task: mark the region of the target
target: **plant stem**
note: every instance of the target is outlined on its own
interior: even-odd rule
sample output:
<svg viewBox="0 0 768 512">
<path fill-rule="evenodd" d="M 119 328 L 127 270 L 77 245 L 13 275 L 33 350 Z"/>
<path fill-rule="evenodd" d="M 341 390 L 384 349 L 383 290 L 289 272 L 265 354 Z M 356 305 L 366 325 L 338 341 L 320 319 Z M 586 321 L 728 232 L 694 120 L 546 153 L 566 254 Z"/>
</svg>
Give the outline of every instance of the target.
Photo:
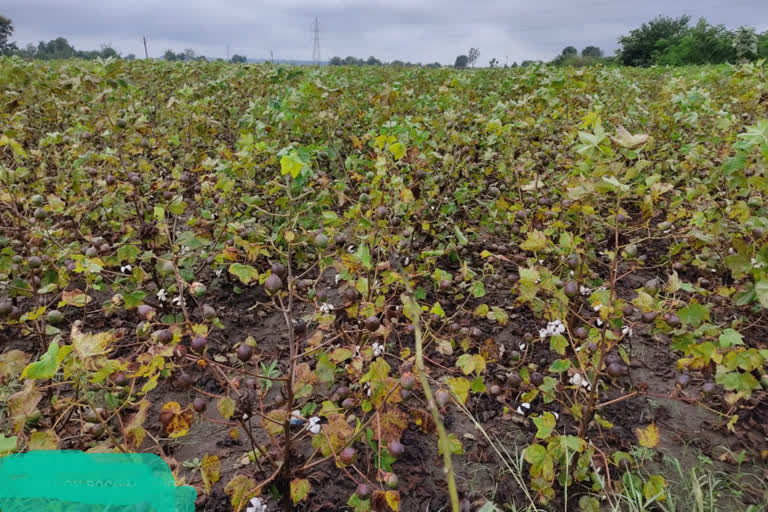
<svg viewBox="0 0 768 512">
<path fill-rule="evenodd" d="M 409 284 L 407 275 L 398 261 L 397 265 L 402 276 L 413 317 L 411 320 L 414 327 L 416 365 L 415 370 L 421 384 L 427 403 L 436 425 L 439 438 L 439 445 L 443 452 L 443 458 L 444 472 L 446 476 L 452 511 L 459 512 L 460 508 L 449 446 L 449 440 L 429 384 L 425 370 L 423 351 L 423 339 L 420 318 L 420 308 L 417 303 L 412 289 Z"/>
<path fill-rule="evenodd" d="M 579 437 L 585 440 L 588 427 L 593 417 L 595 408 L 595 402 L 597 398 L 597 386 L 600 374 L 608 348 L 606 342 L 606 336 L 609 319 L 607 317 L 603 323 L 599 348 L 599 360 L 592 379 L 590 392 L 587 404 L 582 409 L 582 415 L 579 430 Z M 620 206 L 620 197 L 617 193 L 616 204 L 616 210 L 614 214 L 614 253 L 611 268 L 611 277 L 609 307 L 613 308 L 613 302 L 615 297 L 616 285 L 618 270 L 619 246 L 619 229 L 618 214 Z"/>
</svg>

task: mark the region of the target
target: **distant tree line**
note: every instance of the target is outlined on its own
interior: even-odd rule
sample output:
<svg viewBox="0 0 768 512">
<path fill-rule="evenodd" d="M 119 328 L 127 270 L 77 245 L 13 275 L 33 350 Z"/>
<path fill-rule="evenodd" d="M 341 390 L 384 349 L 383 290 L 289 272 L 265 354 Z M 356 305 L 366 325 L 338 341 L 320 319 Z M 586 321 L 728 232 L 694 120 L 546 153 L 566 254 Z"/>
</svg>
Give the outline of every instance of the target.
<svg viewBox="0 0 768 512">
<path fill-rule="evenodd" d="M 629 66 L 674 65 L 734 63 L 768 57 L 768 31 L 758 34 L 753 27 L 742 26 L 734 30 L 729 30 L 723 25 L 711 25 L 703 17 L 693 26 L 689 25 L 690 17 L 685 15 L 678 18 L 659 16 L 624 35 L 619 38 L 620 48 L 616 57 L 619 63 Z"/>
<path fill-rule="evenodd" d="M 131 61 L 137 57 L 131 53 L 123 57 L 110 45 L 102 45 L 99 50 L 78 50 L 71 45 L 66 38 L 58 37 L 47 42 L 41 41 L 37 44 L 31 43 L 21 50 L 16 43 L 9 40 L 14 30 L 11 20 L 0 15 L 0 55 L 17 55 L 24 58 L 47 60 L 78 58 L 90 60 L 98 58 L 124 58 Z M 190 48 L 177 53 L 168 49 L 163 56 L 164 60 L 177 61 L 207 61 L 206 56 L 199 56 Z M 247 57 L 235 53 L 229 61 L 233 63 L 247 63 Z"/>
<path fill-rule="evenodd" d="M 375 57 L 371 56 L 367 59 L 358 58 L 351 56 L 343 58 L 334 55 L 327 63 L 331 66 L 380 66 L 387 65 L 399 67 L 419 67 L 438 68 L 442 66 L 439 62 L 429 63 L 431 64 L 414 63 L 406 61 L 396 60 L 386 63 Z"/>
</svg>

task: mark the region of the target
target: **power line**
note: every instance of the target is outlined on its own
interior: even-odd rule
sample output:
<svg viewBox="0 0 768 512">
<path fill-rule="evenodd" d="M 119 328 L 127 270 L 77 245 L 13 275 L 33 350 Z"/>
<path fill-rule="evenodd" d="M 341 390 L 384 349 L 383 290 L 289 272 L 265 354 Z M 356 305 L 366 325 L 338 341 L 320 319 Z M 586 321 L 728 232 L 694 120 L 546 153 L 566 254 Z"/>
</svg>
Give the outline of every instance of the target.
<svg viewBox="0 0 768 512">
<path fill-rule="evenodd" d="M 319 65 L 321 58 L 320 47 L 319 28 L 319 24 L 318 17 L 315 17 L 314 25 L 313 29 L 314 33 L 313 48 L 312 60 L 314 65 Z"/>
</svg>

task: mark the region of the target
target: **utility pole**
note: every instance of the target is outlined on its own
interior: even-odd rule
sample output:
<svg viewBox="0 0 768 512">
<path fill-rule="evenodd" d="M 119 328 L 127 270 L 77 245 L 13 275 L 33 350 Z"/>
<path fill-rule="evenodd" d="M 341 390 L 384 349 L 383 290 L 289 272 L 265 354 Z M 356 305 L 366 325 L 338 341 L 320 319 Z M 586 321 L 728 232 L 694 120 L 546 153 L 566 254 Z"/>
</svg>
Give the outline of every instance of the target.
<svg viewBox="0 0 768 512">
<path fill-rule="evenodd" d="M 313 48 L 313 53 L 312 57 L 313 63 L 316 66 L 320 65 L 321 56 L 320 49 L 319 26 L 319 22 L 318 17 L 315 17 L 314 25 L 313 29 L 314 33 Z"/>
<path fill-rule="evenodd" d="M 149 60 L 147 46 L 146 38 L 147 37 L 143 36 L 143 44 L 145 51 L 145 60 Z"/>
</svg>

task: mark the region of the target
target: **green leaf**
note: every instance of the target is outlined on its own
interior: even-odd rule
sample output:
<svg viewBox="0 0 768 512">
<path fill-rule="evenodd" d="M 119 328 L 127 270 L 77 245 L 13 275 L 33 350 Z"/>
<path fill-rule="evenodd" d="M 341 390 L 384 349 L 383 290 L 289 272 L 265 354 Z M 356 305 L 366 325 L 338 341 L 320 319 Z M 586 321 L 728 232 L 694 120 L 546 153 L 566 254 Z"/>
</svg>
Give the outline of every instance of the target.
<svg viewBox="0 0 768 512">
<path fill-rule="evenodd" d="M 649 503 L 656 501 L 664 501 L 666 482 L 662 475 L 654 474 L 643 484 L 643 495 Z"/>
<path fill-rule="evenodd" d="M 722 348 L 729 348 L 735 345 L 743 345 L 743 338 L 741 334 L 737 331 L 731 328 L 729 328 L 724 330 L 722 334 L 719 337 L 719 343 Z"/>
<path fill-rule="evenodd" d="M 476 298 L 480 298 L 486 295 L 486 291 L 484 285 L 482 281 L 476 281 L 473 285 L 471 291 L 472 295 Z"/>
<path fill-rule="evenodd" d="M 442 318 L 445 317 L 445 313 L 439 302 L 438 302 L 433 305 L 433 306 L 430 311 L 431 314 L 435 314 Z"/>
<path fill-rule="evenodd" d="M 768 308 L 768 279 L 762 279 L 756 283 L 755 282 L 754 291 L 757 296 L 760 303 L 764 308 Z"/>
<path fill-rule="evenodd" d="M 709 319 L 709 310 L 700 304 L 692 303 L 678 311 L 678 316 L 683 323 L 694 327 L 698 327 L 703 322 Z"/>
<path fill-rule="evenodd" d="M 259 274 L 257 269 L 249 265 L 242 264 L 238 263 L 232 263 L 229 268 L 229 272 L 237 277 L 244 284 L 248 284 L 253 281 L 258 280 Z"/>
<path fill-rule="evenodd" d="M 564 355 L 566 349 L 568 345 L 568 341 L 564 336 L 560 335 L 555 335 L 550 338 L 550 349 L 560 355 Z"/>
<path fill-rule="evenodd" d="M 17 447 L 17 436 L 6 437 L 4 434 L 0 433 L 0 457 L 16 451 Z"/>
<path fill-rule="evenodd" d="M 130 244 L 123 244 L 118 248 L 117 253 L 118 258 L 122 261 L 133 263 L 137 257 L 139 253 L 139 249 L 137 246 Z"/>
<path fill-rule="evenodd" d="M 462 444 L 455 433 L 449 433 L 447 437 L 443 443 L 442 439 L 438 441 L 439 447 L 439 455 L 441 455 L 445 452 L 445 448 L 447 448 L 448 453 L 455 455 L 459 455 L 463 453 L 463 448 Z"/>
<path fill-rule="evenodd" d="M 281 157 L 280 163 L 282 175 L 290 174 L 292 178 L 296 179 L 303 169 L 305 164 L 296 151 L 292 151 L 288 154 Z"/>
<path fill-rule="evenodd" d="M 536 444 L 528 446 L 525 450 L 524 455 L 526 461 L 531 464 L 530 473 L 533 478 L 540 477 L 547 481 L 552 481 L 554 477 L 554 461 L 545 448 L 541 445 Z"/>
<path fill-rule="evenodd" d="M 578 504 L 579 512 L 600 512 L 600 507 L 599 502 L 595 497 L 584 495 L 580 497 Z"/>
<path fill-rule="evenodd" d="M 570 360 L 566 359 L 560 359 L 553 362 L 550 366 L 548 371 L 555 373 L 562 373 L 570 368 Z"/>
<path fill-rule="evenodd" d="M 406 149 L 404 145 L 399 142 L 393 143 L 395 144 L 390 144 L 389 149 L 392 154 L 396 160 L 400 160 L 406 153 Z"/>
<path fill-rule="evenodd" d="M 547 247 L 547 239 L 543 232 L 536 230 L 533 231 L 528 233 L 526 241 L 521 244 L 520 247 L 525 250 L 533 252 L 539 251 Z"/>
<path fill-rule="evenodd" d="M 370 251 L 366 244 L 360 244 L 360 245 L 354 255 L 355 259 L 363 265 L 363 267 L 370 270 L 373 266 L 372 263 Z"/>
<path fill-rule="evenodd" d="M 454 234 L 456 235 L 459 245 L 465 245 L 469 242 L 468 241 L 466 237 L 457 225 L 454 225 Z"/>
<path fill-rule="evenodd" d="M 486 387 L 484 382 L 481 376 L 477 376 L 476 378 L 472 380 L 471 385 L 471 393 L 480 393 L 485 391 Z"/>
<path fill-rule="evenodd" d="M 48 379 L 54 376 L 59 366 L 59 362 L 57 357 L 59 352 L 59 345 L 54 339 L 50 344 L 46 353 L 41 356 L 39 361 L 31 363 L 23 370 L 21 377 L 35 380 L 40 379 Z"/>
<path fill-rule="evenodd" d="M 127 309 L 132 309 L 140 305 L 146 294 L 144 291 L 138 290 L 131 291 L 133 292 L 123 294 L 124 301 Z"/>
<path fill-rule="evenodd" d="M 528 268 L 519 267 L 518 270 L 521 281 L 525 281 L 529 282 L 534 283 L 540 279 L 540 274 L 537 270 Z"/>
<path fill-rule="evenodd" d="M 546 412 L 541 415 L 532 419 L 537 428 L 536 437 L 540 439 L 546 439 L 550 436 L 556 425 L 556 419 L 554 415 L 550 412 Z"/>
</svg>

